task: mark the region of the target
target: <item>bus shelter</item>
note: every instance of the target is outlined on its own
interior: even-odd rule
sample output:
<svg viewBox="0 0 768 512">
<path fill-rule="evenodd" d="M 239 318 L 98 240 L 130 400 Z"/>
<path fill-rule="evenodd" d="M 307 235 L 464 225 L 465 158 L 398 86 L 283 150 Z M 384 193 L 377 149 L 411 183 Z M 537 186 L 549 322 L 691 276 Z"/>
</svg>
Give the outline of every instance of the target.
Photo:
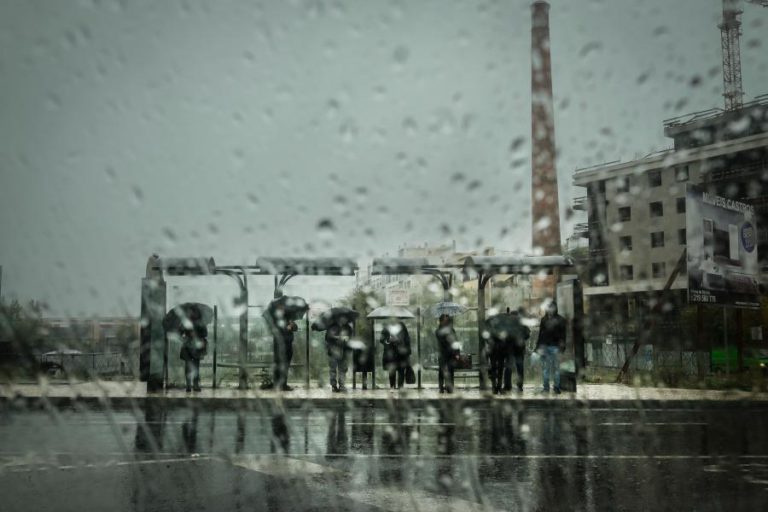
<svg viewBox="0 0 768 512">
<path fill-rule="evenodd" d="M 441 285 L 443 293 L 443 302 L 450 302 L 452 298 L 451 288 L 454 284 L 455 274 L 463 270 L 463 266 L 459 264 L 433 263 L 425 258 L 375 258 L 371 266 L 371 275 L 408 276 L 415 276 L 420 275 L 433 277 Z M 425 363 L 422 342 L 422 334 L 424 329 L 425 315 L 429 317 L 429 311 L 422 311 L 422 307 L 416 307 L 415 313 L 417 356 L 416 358 L 418 362 L 416 368 L 418 389 L 422 387 L 423 373 L 422 369 L 435 367 L 437 360 Z M 426 355 L 428 360 L 430 355 L 434 355 L 435 350 L 428 350 L 434 343 L 430 344 L 428 339 Z M 375 337 L 375 324 L 372 323 L 372 331 Z M 374 338 L 374 345 L 378 342 Z"/>
<path fill-rule="evenodd" d="M 147 262 L 146 274 L 142 281 L 141 306 L 140 363 L 140 378 L 147 383 L 147 391 L 162 390 L 167 383 L 169 352 L 163 327 L 163 319 L 167 313 L 167 290 L 166 277 L 177 277 L 229 276 L 237 282 L 239 293 L 235 303 L 239 310 L 238 341 L 238 369 L 239 387 L 245 390 L 248 386 L 248 311 L 250 307 L 248 293 L 248 275 L 275 275 L 274 297 L 278 297 L 286 283 L 295 276 L 353 276 L 358 267 L 356 261 L 346 258 L 258 258 L 255 265 L 231 265 L 217 266 L 212 257 L 161 258 L 154 254 Z M 306 339 L 306 385 L 309 386 L 309 325 L 308 317 L 305 325 Z M 216 381 L 216 325 L 214 321 L 214 385 Z"/>
<path fill-rule="evenodd" d="M 477 278 L 478 326 L 478 350 L 480 362 L 479 375 L 481 389 L 486 389 L 488 375 L 486 342 L 482 334 L 485 327 L 486 301 L 485 292 L 487 284 L 496 276 L 502 275 L 509 276 L 515 275 L 548 276 L 554 281 L 556 288 L 553 292 L 557 296 L 559 287 L 565 284 L 562 280 L 562 276 L 567 272 L 573 269 L 573 262 L 571 258 L 561 255 L 549 255 L 547 256 L 470 256 L 465 259 L 463 268 L 465 276 Z M 579 295 L 575 301 L 581 315 L 581 306 L 580 287 L 573 293 Z"/>
</svg>

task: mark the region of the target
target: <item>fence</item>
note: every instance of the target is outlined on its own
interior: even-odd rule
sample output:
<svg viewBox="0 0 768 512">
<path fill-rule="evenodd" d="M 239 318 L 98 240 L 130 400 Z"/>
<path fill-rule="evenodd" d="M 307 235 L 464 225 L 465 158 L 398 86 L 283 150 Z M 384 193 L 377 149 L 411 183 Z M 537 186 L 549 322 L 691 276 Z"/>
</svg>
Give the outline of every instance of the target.
<svg viewBox="0 0 768 512">
<path fill-rule="evenodd" d="M 76 353 L 70 354 L 66 353 L 46 354 L 41 356 L 41 363 L 59 365 L 63 372 L 71 374 L 106 375 L 112 375 L 124 373 L 128 370 L 120 352 L 113 352 L 111 353 Z"/>
<path fill-rule="evenodd" d="M 656 371 L 673 370 L 678 371 L 685 375 L 700 375 L 710 372 L 709 353 L 705 352 L 678 350 L 662 350 L 650 345 L 643 345 L 631 362 L 631 369 L 638 371 Z M 622 367 L 627 357 L 631 353 L 634 341 L 609 342 L 585 342 L 585 355 L 589 366 L 618 369 Z"/>
</svg>

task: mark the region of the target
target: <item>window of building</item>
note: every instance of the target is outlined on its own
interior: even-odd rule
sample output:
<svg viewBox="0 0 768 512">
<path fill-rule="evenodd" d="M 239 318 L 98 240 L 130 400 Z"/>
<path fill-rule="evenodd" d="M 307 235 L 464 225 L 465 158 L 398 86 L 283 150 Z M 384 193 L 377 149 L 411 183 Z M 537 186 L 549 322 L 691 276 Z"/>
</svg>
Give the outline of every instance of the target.
<svg viewBox="0 0 768 512">
<path fill-rule="evenodd" d="M 686 209 L 686 201 L 685 197 L 681 197 L 676 199 L 676 205 L 677 213 L 685 213 Z"/>
<path fill-rule="evenodd" d="M 617 193 L 629 193 L 630 189 L 630 179 L 629 175 L 624 177 L 621 177 L 616 180 L 616 187 Z"/>
<path fill-rule="evenodd" d="M 689 167 L 687 165 L 676 168 L 676 178 L 678 182 L 687 181 L 689 178 Z"/>
<path fill-rule="evenodd" d="M 651 232 L 651 247 L 653 248 L 664 247 L 664 231 L 658 232 Z"/>
<path fill-rule="evenodd" d="M 620 245 L 620 249 L 623 251 L 631 251 L 632 249 L 632 237 L 630 236 L 623 236 L 619 238 Z"/>
<path fill-rule="evenodd" d="M 650 216 L 653 217 L 659 217 L 663 216 L 663 206 L 662 202 L 658 201 L 659 202 L 654 202 L 650 203 Z"/>
<path fill-rule="evenodd" d="M 649 184 L 650 187 L 658 187 L 662 185 L 662 178 L 660 170 L 653 170 L 648 172 Z"/>
<path fill-rule="evenodd" d="M 605 194 L 606 190 L 606 182 L 605 180 L 601 180 L 598 184 L 598 188 L 599 192 Z"/>
<path fill-rule="evenodd" d="M 623 280 L 633 280 L 634 276 L 633 267 L 632 265 L 620 265 L 619 268 L 620 278 Z"/>
<path fill-rule="evenodd" d="M 678 241 L 679 245 L 686 245 L 687 243 L 686 229 L 679 229 L 678 232 Z"/>
<path fill-rule="evenodd" d="M 662 278 L 666 277 L 666 264 L 663 262 L 652 263 L 652 278 Z"/>
<path fill-rule="evenodd" d="M 624 222 L 630 221 L 631 219 L 631 208 L 629 207 L 621 207 L 618 209 L 619 217 L 619 221 Z"/>
</svg>

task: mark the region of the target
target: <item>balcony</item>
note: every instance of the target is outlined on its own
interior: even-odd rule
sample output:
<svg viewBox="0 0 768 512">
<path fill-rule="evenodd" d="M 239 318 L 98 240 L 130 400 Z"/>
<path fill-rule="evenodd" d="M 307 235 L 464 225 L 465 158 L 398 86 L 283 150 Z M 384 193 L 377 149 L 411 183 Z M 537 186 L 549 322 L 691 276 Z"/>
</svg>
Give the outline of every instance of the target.
<svg viewBox="0 0 768 512">
<path fill-rule="evenodd" d="M 573 198 L 572 205 L 572 209 L 576 211 L 587 211 L 587 196 L 577 197 Z"/>
</svg>

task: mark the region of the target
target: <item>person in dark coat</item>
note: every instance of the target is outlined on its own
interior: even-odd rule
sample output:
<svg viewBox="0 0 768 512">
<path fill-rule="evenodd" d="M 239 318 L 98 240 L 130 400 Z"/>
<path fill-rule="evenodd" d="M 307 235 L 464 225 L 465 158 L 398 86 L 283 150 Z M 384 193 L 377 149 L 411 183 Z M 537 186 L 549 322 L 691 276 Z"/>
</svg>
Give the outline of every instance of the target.
<svg viewBox="0 0 768 512">
<path fill-rule="evenodd" d="M 391 389 L 402 388 L 405 382 L 405 375 L 406 367 L 408 367 L 411 353 L 411 340 L 407 329 L 404 323 L 402 321 L 386 324 L 382 330 L 380 342 L 384 347 L 382 359 L 383 367 L 388 372 L 390 387 Z"/>
<path fill-rule="evenodd" d="M 291 391 L 293 388 L 289 386 L 287 382 L 289 369 L 293 355 L 293 345 L 295 333 L 298 329 L 297 324 L 291 320 L 280 320 L 274 328 L 273 339 L 274 368 L 273 375 L 273 381 L 275 389 L 279 389 L 285 391 Z"/>
<path fill-rule="evenodd" d="M 334 392 L 342 392 L 346 391 L 345 382 L 345 376 L 348 365 L 347 361 L 348 345 L 349 340 L 352 334 L 352 325 L 349 323 L 333 324 L 326 331 L 325 340 L 327 353 L 329 362 L 329 372 L 330 384 Z"/>
<path fill-rule="evenodd" d="M 560 385 L 559 354 L 565 350 L 566 338 L 566 323 L 565 318 L 558 314 L 557 306 L 555 302 L 551 302 L 548 306 L 545 314 L 541 320 L 538 337 L 537 346 L 537 351 L 541 354 L 541 358 L 543 367 L 543 392 L 549 392 L 550 382 L 550 374 L 553 373 L 554 392 L 560 394 Z"/>
<path fill-rule="evenodd" d="M 507 357 L 510 351 L 509 346 L 511 340 L 507 337 L 502 337 L 494 333 L 488 341 L 490 342 L 489 352 L 490 360 L 490 375 L 492 386 L 493 394 L 500 394 L 502 390 L 502 384 L 504 369 Z"/>
<path fill-rule="evenodd" d="M 451 316 L 443 314 L 439 318 L 438 323 L 438 327 L 435 332 L 438 348 L 438 384 L 440 393 L 452 393 L 454 386 L 454 375 L 457 352 L 456 344 L 457 340 L 456 332 L 453 326 L 453 321 Z"/>
<path fill-rule="evenodd" d="M 504 372 L 504 391 L 510 391 L 512 387 L 512 368 L 515 367 L 517 375 L 517 388 L 518 392 L 523 392 L 524 372 L 524 359 L 527 341 L 530 337 L 530 329 L 522 323 L 523 314 L 522 307 L 518 310 L 512 310 L 509 314 L 515 319 L 519 326 L 517 334 L 508 352 Z"/>
<path fill-rule="evenodd" d="M 182 339 L 182 346 L 180 352 L 180 358 L 185 361 L 185 369 L 186 391 L 201 391 L 200 382 L 200 360 L 207 354 L 207 330 L 206 325 L 194 324 L 192 329 L 188 329 L 182 328 L 180 332 Z"/>
</svg>

